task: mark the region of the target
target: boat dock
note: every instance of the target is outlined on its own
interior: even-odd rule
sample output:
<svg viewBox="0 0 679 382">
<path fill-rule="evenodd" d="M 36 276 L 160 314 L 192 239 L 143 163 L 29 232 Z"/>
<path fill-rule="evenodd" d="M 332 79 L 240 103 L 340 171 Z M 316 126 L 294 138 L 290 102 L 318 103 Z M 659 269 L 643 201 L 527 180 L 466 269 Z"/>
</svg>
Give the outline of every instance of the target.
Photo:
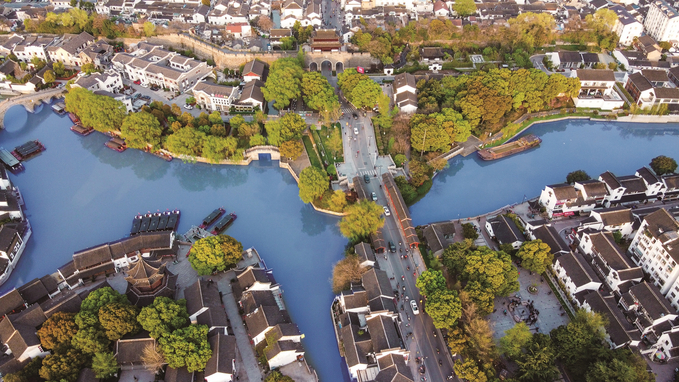
<svg viewBox="0 0 679 382">
<path fill-rule="evenodd" d="M 192 226 L 185 234 L 181 235 L 184 238 L 179 240 L 192 244 L 199 240 L 211 236 L 215 236 L 204 229 L 197 226 Z"/>
<path fill-rule="evenodd" d="M 179 220 L 180 214 L 179 210 L 161 212 L 149 213 L 142 215 L 136 215 L 133 219 L 130 235 L 134 235 L 147 232 L 170 231 L 176 230 Z"/>
</svg>

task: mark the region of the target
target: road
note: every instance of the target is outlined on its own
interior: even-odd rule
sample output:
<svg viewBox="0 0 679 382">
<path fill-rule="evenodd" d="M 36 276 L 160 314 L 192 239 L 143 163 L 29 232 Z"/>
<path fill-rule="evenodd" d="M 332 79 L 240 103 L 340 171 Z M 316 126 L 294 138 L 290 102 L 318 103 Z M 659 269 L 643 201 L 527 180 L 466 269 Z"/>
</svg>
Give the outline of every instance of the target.
<svg viewBox="0 0 679 382">
<path fill-rule="evenodd" d="M 342 15 L 342 12 L 340 7 L 340 3 L 332 0 L 322 0 L 321 4 L 322 8 L 322 16 L 323 28 L 332 29 L 338 30 L 341 35 L 342 25 L 341 19 Z"/>
<path fill-rule="evenodd" d="M 393 277 L 392 284 L 393 289 L 404 293 L 404 297 L 399 299 L 398 305 L 401 333 L 405 336 L 412 332 L 412 337 L 404 339 L 406 348 L 410 351 L 411 357 L 410 365 L 416 381 L 419 377 L 425 377 L 427 381 L 445 381 L 448 376 L 452 375 L 453 367 L 453 360 L 449 355 L 447 346 L 433 325 L 432 319 L 424 312 L 424 307 L 421 302 L 422 298 L 415 284 L 417 276 L 425 270 L 419 250 L 408 251 L 404 235 L 393 213 L 389 217 L 385 216 L 385 224 L 382 230 L 385 241 L 394 243 L 397 247 L 397 252 L 377 256 L 380 268 L 388 273 L 389 277 Z M 344 158 L 348 168 L 353 168 L 347 174 L 350 180 L 358 174 L 368 193 L 374 192 L 377 196 L 377 204 L 389 207 L 390 211 L 394 210 L 385 193 L 381 174 L 389 170 L 376 166 L 377 154 L 376 143 L 370 118 L 373 112 L 356 111 L 348 102 L 340 97 L 341 106 L 345 113 L 340 119 L 344 144 Z M 416 357 L 423 357 L 426 371 L 423 376 L 417 372 Z M 420 314 L 414 315 L 408 301 L 413 299 L 418 302 Z M 326 71 L 322 73 L 336 86 L 336 78 Z M 365 183 L 362 175 L 368 175 L 371 182 Z M 407 258 L 400 257 L 408 254 Z M 440 359 L 442 366 L 438 365 Z"/>
</svg>

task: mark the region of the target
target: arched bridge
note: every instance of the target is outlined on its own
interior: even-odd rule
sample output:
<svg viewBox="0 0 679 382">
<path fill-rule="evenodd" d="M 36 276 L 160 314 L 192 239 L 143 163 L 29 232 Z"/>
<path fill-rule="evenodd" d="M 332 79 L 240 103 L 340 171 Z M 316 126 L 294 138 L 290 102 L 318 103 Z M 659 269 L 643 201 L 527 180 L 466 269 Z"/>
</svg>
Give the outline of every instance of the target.
<svg viewBox="0 0 679 382">
<path fill-rule="evenodd" d="M 33 112 L 36 106 L 45 101 L 49 102 L 55 98 L 60 98 L 65 91 L 65 89 L 50 89 L 34 93 L 22 95 L 10 98 L 0 102 L 0 114 L 3 118 L 0 122 L 0 128 L 4 128 L 4 116 L 11 107 L 17 105 L 23 105 L 28 111 Z"/>
</svg>

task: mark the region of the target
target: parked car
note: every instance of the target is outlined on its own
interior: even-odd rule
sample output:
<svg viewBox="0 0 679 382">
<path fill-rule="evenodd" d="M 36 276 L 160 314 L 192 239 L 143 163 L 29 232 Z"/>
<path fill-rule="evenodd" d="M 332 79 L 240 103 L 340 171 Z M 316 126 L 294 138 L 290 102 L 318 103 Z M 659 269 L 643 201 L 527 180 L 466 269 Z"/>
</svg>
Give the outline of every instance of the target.
<svg viewBox="0 0 679 382">
<path fill-rule="evenodd" d="M 383 206 L 385 214 L 385 216 L 390 216 L 391 214 L 389 208 L 387 206 Z"/>
<path fill-rule="evenodd" d="M 388 244 L 389 246 L 389 251 L 392 253 L 396 253 L 396 247 L 390 240 Z"/>
<path fill-rule="evenodd" d="M 369 184 L 370 182 L 370 177 L 366 174 L 367 175 L 363 175 L 365 176 L 363 177 L 366 184 Z"/>
<path fill-rule="evenodd" d="M 141 84 L 141 81 L 139 80 L 137 80 L 133 82 L 134 84 L 139 85 Z"/>
<path fill-rule="evenodd" d="M 193 106 L 189 104 L 185 104 L 184 107 L 184 108 L 188 110 L 192 110 L 193 108 Z"/>
<path fill-rule="evenodd" d="M 371 195 L 371 197 L 373 201 L 377 201 L 377 196 L 375 192 L 372 192 Z"/>
<path fill-rule="evenodd" d="M 146 83 L 144 83 L 140 85 L 144 88 L 148 88 L 150 86 Z"/>
<path fill-rule="evenodd" d="M 415 300 L 411 300 L 410 303 L 412 310 L 414 315 L 418 315 L 419 313 L 419 309 Z"/>
</svg>

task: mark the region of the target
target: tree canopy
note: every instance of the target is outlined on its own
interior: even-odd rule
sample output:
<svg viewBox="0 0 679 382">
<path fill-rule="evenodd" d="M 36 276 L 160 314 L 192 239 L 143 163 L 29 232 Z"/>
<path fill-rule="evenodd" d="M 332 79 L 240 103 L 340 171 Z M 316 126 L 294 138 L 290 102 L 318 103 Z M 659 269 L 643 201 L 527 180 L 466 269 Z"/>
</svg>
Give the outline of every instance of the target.
<svg viewBox="0 0 679 382">
<path fill-rule="evenodd" d="M 366 237 L 380 228 L 384 225 L 384 219 L 382 215 L 384 212 L 383 208 L 372 201 L 362 200 L 357 203 L 349 206 L 344 211 L 348 214 L 343 217 L 339 223 L 340 230 L 343 235 L 350 239 L 356 239 Z"/>
<path fill-rule="evenodd" d="M 127 145 L 132 148 L 143 149 L 149 144 L 157 148 L 160 143 L 160 138 L 163 130 L 158 119 L 151 114 L 143 111 L 131 114 L 125 118 L 121 127 L 121 134 L 126 140 Z"/>
<path fill-rule="evenodd" d="M 509 359 L 516 360 L 521 356 L 523 351 L 531 341 L 532 335 L 529 327 L 522 321 L 513 326 L 513 327 L 505 331 L 505 335 L 500 340 L 500 351 L 506 355 Z"/>
<path fill-rule="evenodd" d="M 441 270 L 436 270 L 428 269 L 418 276 L 416 281 L 416 285 L 420 293 L 424 296 L 430 296 L 440 291 L 447 289 L 446 281 Z"/>
<path fill-rule="evenodd" d="M 566 180 L 567 183 L 572 184 L 589 180 L 592 178 L 583 170 L 577 170 L 572 172 L 571 172 L 567 175 Z"/>
<path fill-rule="evenodd" d="M 453 10 L 461 17 L 466 17 L 475 14 L 477 9 L 475 4 L 473 0 L 457 0 L 453 6 Z"/>
<path fill-rule="evenodd" d="M 112 98 L 112 97 L 96 95 L 89 90 L 79 87 L 72 87 L 65 96 L 66 111 L 75 113 L 80 119 L 84 126 L 91 127 L 100 132 L 118 131 L 127 113 L 126 109 L 123 103 Z"/>
<path fill-rule="evenodd" d="M 187 326 L 189 317 L 186 308 L 186 300 L 182 299 L 176 301 L 166 297 L 161 296 L 155 298 L 152 304 L 142 308 L 137 319 L 143 329 L 149 332 L 150 336 L 156 339 L 169 334 L 173 331 Z"/>
<path fill-rule="evenodd" d="M 100 323 L 103 328 L 108 339 L 114 341 L 121 338 L 128 333 L 135 334 L 142 328 L 137 321 L 138 310 L 136 306 L 120 303 L 111 303 L 100 308 L 98 316 Z"/>
<path fill-rule="evenodd" d="M 115 356 L 112 352 L 107 352 L 103 353 L 95 353 L 92 359 L 92 368 L 97 378 L 108 378 L 114 375 L 118 370 L 118 364 L 117 360 Z"/>
<path fill-rule="evenodd" d="M 201 151 L 205 137 L 204 133 L 196 129 L 187 126 L 182 128 L 167 138 L 166 145 L 169 151 L 178 155 L 185 155 L 191 157 L 196 157 L 201 155 Z"/>
<path fill-rule="evenodd" d="M 522 259 L 521 265 L 528 270 L 541 274 L 546 271 L 548 267 L 553 263 L 554 256 L 551 252 L 550 246 L 539 239 L 535 240 L 529 241 L 523 243 L 516 255 L 518 258 Z"/>
<path fill-rule="evenodd" d="M 40 329 L 36 332 L 44 349 L 56 349 L 65 346 L 70 346 L 71 340 L 78 330 L 78 328 L 74 319 L 75 313 L 57 312 L 44 322 Z"/>
<path fill-rule="evenodd" d="M 651 160 L 650 165 L 653 170 L 657 175 L 661 176 L 666 174 L 670 174 L 675 172 L 677 168 L 677 164 L 675 159 L 662 155 L 656 157 Z"/>
<path fill-rule="evenodd" d="M 81 370 L 85 366 L 87 359 L 78 350 L 71 348 L 70 349 L 52 354 L 47 355 L 43 360 L 39 373 L 40 377 L 48 381 L 61 381 L 74 382 L 76 381 Z"/>
<path fill-rule="evenodd" d="M 428 296 L 425 308 L 426 313 L 432 318 L 434 326 L 439 329 L 456 327 L 455 326 L 462 314 L 461 302 L 458 296 L 458 292 L 453 290 L 444 289 L 435 291 L 432 295 Z"/>
<path fill-rule="evenodd" d="M 173 368 L 180 368 L 185 366 L 189 372 L 202 371 L 213 353 L 207 340 L 208 327 L 205 325 L 191 325 L 174 331 L 170 334 L 159 338 L 158 343 L 162 353 L 169 366 Z"/>
<path fill-rule="evenodd" d="M 381 87 L 368 76 L 359 72 L 354 68 L 350 68 L 338 74 L 338 85 L 347 100 L 349 100 L 357 109 L 371 109 L 375 107 L 382 92 Z"/>
<path fill-rule="evenodd" d="M 274 107 L 279 110 L 287 107 L 292 99 L 298 98 L 301 94 L 301 81 L 304 71 L 296 58 L 282 58 L 277 60 L 271 65 L 265 85 L 262 89 L 262 93 L 267 101 L 275 100 Z"/>
<path fill-rule="evenodd" d="M 189 256 L 189 260 L 193 268 L 197 271 L 199 275 L 208 275 L 214 272 L 220 272 L 234 267 L 242 258 L 243 247 L 241 243 L 236 240 L 232 237 L 227 235 L 218 235 L 216 236 L 210 236 L 196 241 L 192 247 Z"/>
<path fill-rule="evenodd" d="M 328 189 L 329 186 L 327 172 L 312 166 L 303 169 L 299 177 L 299 196 L 304 203 L 310 203 L 315 199 L 323 196 L 324 192 Z"/>
<path fill-rule="evenodd" d="M 301 83 L 301 89 L 306 105 L 312 109 L 318 111 L 322 114 L 337 116 L 340 106 L 338 98 L 334 93 L 334 89 L 323 75 L 318 72 L 304 72 Z"/>
</svg>

